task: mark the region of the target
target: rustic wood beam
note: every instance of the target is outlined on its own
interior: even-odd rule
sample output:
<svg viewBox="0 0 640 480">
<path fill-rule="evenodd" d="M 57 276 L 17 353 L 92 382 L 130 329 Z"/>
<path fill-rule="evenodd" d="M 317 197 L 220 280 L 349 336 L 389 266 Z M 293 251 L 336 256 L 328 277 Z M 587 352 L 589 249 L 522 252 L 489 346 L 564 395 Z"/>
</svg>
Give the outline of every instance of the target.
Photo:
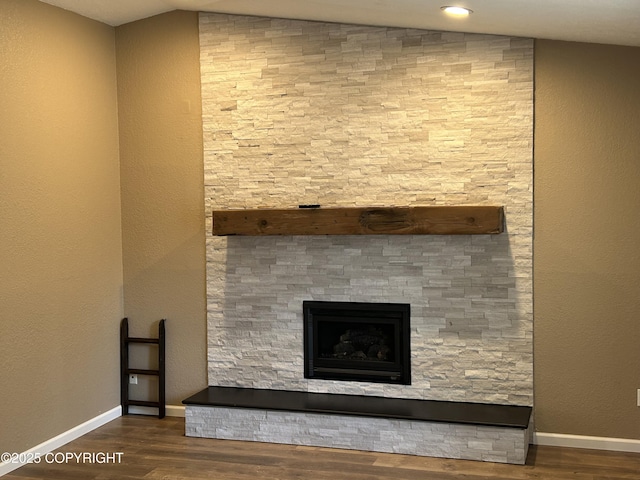
<svg viewBox="0 0 640 480">
<path fill-rule="evenodd" d="M 213 235 L 221 236 L 232 235 L 341 235 L 398 234 L 425 234 L 448 235 L 471 234 L 498 234 L 504 231 L 504 214 L 502 206 L 416 206 L 414 207 L 345 207 L 274 209 L 213 210 Z"/>
</svg>

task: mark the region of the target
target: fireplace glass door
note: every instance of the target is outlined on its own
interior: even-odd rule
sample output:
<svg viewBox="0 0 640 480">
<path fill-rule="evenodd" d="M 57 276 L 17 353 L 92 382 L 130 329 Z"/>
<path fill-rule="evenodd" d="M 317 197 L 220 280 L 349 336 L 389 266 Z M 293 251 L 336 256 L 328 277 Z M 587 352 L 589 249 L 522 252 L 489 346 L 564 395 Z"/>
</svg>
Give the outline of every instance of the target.
<svg viewBox="0 0 640 480">
<path fill-rule="evenodd" d="M 409 326 L 410 304 L 304 301 L 303 305 L 304 333 L 305 378 L 399 384 L 410 384 L 410 331 Z"/>
</svg>

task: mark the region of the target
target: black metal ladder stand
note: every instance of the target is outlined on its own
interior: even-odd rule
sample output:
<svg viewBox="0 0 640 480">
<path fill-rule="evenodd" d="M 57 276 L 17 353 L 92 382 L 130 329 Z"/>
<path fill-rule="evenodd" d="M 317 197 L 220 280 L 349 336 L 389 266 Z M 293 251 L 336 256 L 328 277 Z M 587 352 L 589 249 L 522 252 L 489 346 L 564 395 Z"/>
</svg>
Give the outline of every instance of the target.
<svg viewBox="0 0 640 480">
<path fill-rule="evenodd" d="M 121 379 L 121 397 L 122 415 L 128 415 L 129 406 L 141 406 L 158 408 L 158 418 L 165 418 L 165 319 L 160 320 L 158 327 L 158 338 L 149 338 L 129 337 L 128 330 L 128 318 L 123 318 L 121 322 L 120 333 Z M 158 376 L 158 401 L 149 401 L 133 400 L 129 399 L 129 374 Z M 129 368 L 129 344 L 146 344 L 158 346 L 158 370 Z"/>
</svg>

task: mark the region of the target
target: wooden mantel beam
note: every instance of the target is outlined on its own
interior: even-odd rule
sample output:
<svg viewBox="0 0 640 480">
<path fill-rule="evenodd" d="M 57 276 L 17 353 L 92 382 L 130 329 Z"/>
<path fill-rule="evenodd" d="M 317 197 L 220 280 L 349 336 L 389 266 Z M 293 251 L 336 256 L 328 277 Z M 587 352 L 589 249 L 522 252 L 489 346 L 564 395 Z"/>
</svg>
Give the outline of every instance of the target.
<svg viewBox="0 0 640 480">
<path fill-rule="evenodd" d="M 408 206 L 406 207 L 339 207 L 272 209 L 261 208 L 236 210 L 231 209 L 213 210 L 213 235 L 219 236 L 236 235 L 352 235 L 389 234 L 425 234 L 448 235 L 473 234 L 498 234 L 504 231 L 504 212 L 502 206 Z"/>
</svg>

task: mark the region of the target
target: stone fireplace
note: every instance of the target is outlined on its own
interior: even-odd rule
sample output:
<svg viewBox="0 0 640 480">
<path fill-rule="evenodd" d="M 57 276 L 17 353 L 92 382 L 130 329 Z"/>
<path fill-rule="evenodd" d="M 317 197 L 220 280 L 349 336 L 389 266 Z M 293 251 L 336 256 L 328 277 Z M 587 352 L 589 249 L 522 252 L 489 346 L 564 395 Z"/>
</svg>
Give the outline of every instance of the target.
<svg viewBox="0 0 640 480">
<path fill-rule="evenodd" d="M 503 205 L 507 231 L 498 235 L 414 235 L 226 237 L 207 237 L 208 360 L 209 385 L 424 400 L 533 405 L 532 221 L 533 43 L 531 39 L 201 13 L 200 24 L 206 207 L 211 208 L 293 207 L 304 203 L 325 206 L 455 205 Z M 304 302 L 344 302 L 410 304 L 411 384 L 310 378 L 304 357 Z M 456 455 L 457 450 L 441 456 L 506 460 L 500 453 Z"/>
</svg>

